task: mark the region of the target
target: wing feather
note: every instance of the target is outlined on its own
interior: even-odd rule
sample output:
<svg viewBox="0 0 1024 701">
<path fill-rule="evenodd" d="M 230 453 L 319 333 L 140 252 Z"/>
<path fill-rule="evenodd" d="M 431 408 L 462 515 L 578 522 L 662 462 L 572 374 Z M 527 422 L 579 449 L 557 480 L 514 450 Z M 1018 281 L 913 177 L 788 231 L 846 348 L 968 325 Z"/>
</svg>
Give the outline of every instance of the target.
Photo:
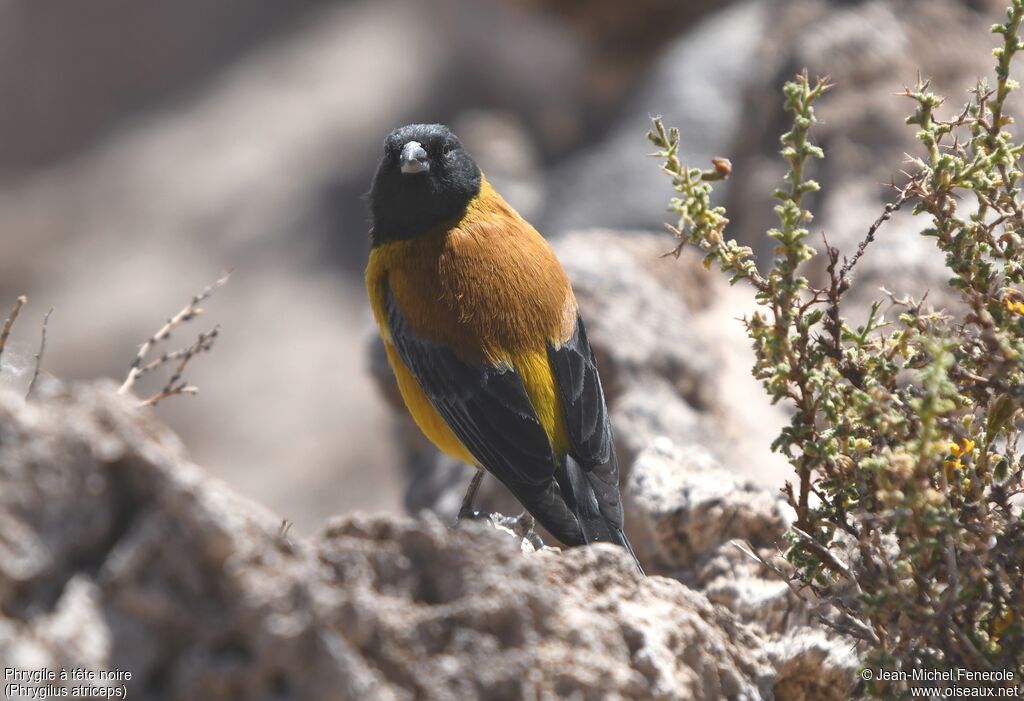
<svg viewBox="0 0 1024 701">
<path fill-rule="evenodd" d="M 579 522 L 563 498 L 555 473 L 558 462 L 544 428 L 534 409 L 521 378 L 514 368 L 507 365 L 490 366 L 484 363 L 464 360 L 449 348 L 417 336 L 409 327 L 387 287 L 385 291 L 386 315 L 392 342 L 402 362 L 407 366 L 435 408 L 458 438 L 480 464 L 507 486 L 542 525 L 567 544 L 581 544 L 584 538 Z"/>
<path fill-rule="evenodd" d="M 582 318 L 577 314 L 576 324 L 572 336 L 558 348 L 549 343 L 548 353 L 563 407 L 570 444 L 570 455 L 574 458 L 594 493 L 600 513 L 613 527 L 621 529 L 623 522 L 618 469 L 613 447 L 612 433 L 602 386 L 593 353 Z"/>
</svg>

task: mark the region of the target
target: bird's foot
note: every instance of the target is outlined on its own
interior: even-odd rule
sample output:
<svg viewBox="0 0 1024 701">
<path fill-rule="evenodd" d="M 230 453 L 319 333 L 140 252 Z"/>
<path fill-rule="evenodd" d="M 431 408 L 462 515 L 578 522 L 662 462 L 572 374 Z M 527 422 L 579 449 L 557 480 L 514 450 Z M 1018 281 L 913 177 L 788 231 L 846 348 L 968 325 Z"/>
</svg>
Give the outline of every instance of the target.
<svg viewBox="0 0 1024 701">
<path fill-rule="evenodd" d="M 530 540 L 537 537 L 534 529 L 536 524 L 535 518 L 528 512 L 524 511 L 519 516 L 512 519 L 512 530 L 519 536 L 525 539 Z"/>
<path fill-rule="evenodd" d="M 476 511 L 472 508 L 472 503 L 482 481 L 484 473 L 480 470 L 476 470 L 463 499 L 453 527 L 457 527 L 463 520 L 476 520 L 488 517 L 488 513 Z"/>
<path fill-rule="evenodd" d="M 490 514 L 486 512 L 473 510 L 474 509 L 460 509 L 451 528 L 456 528 L 464 521 L 475 521 L 488 518 Z"/>
<path fill-rule="evenodd" d="M 540 550 L 545 547 L 543 541 L 535 531 L 536 520 L 532 515 L 525 511 L 516 517 L 492 514 L 491 519 L 494 525 L 520 538 L 531 546 L 532 550 Z"/>
</svg>

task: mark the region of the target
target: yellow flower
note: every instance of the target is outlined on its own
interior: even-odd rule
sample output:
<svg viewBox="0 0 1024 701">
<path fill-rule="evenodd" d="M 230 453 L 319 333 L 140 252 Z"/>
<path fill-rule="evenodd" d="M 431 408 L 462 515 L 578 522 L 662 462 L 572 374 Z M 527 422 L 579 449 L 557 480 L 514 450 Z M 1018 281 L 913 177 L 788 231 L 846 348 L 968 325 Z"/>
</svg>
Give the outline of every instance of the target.
<svg viewBox="0 0 1024 701">
<path fill-rule="evenodd" d="M 964 438 L 960 444 L 954 443 L 950 444 L 950 452 L 953 456 L 958 458 L 972 453 L 976 445 L 974 441 L 968 438 Z"/>
<path fill-rule="evenodd" d="M 1001 617 L 994 620 L 992 626 L 992 637 L 997 640 L 1001 637 L 1002 633 L 1010 626 L 1013 621 L 1013 613 L 1007 609 Z"/>
<path fill-rule="evenodd" d="M 956 471 L 963 469 L 963 463 L 959 460 L 952 460 L 946 459 L 943 464 L 947 480 L 951 482 L 956 478 Z"/>
<path fill-rule="evenodd" d="M 955 477 L 956 471 L 963 469 L 964 465 L 961 459 L 972 454 L 976 446 L 976 442 L 969 438 L 964 438 L 958 443 L 951 443 L 949 446 L 949 452 L 952 457 L 944 460 L 943 465 L 946 474 L 947 480 L 952 481 Z"/>
<path fill-rule="evenodd" d="M 1017 300 L 1006 298 L 1005 300 L 1005 304 L 1008 310 L 1009 311 L 1018 314 L 1024 314 L 1024 302 Z"/>
</svg>

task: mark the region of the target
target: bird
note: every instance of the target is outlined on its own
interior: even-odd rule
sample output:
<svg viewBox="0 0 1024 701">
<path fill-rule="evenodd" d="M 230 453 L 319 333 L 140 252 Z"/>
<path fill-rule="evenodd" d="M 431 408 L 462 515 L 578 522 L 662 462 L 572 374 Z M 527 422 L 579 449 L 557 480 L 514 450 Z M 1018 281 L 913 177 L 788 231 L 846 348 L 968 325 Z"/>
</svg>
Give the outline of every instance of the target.
<svg viewBox="0 0 1024 701">
<path fill-rule="evenodd" d="M 443 453 L 478 468 L 468 487 L 458 518 L 473 517 L 472 503 L 485 470 L 506 486 L 532 517 L 567 547 L 606 541 L 624 547 L 642 572 L 624 529 L 618 468 L 608 410 L 593 351 L 568 276 L 547 241 L 492 186 L 457 136 L 442 124 L 412 124 L 394 130 L 384 139 L 384 150 L 367 196 L 371 218 L 370 250 L 365 277 L 370 304 L 404 403 L 421 432 Z"/>
</svg>

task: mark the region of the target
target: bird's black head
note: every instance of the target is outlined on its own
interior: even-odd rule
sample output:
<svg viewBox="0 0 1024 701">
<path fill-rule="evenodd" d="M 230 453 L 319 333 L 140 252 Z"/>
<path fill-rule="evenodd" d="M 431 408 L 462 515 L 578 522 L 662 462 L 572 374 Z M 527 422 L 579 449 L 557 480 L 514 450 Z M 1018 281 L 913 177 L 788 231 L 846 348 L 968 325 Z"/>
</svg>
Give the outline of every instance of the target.
<svg viewBox="0 0 1024 701">
<path fill-rule="evenodd" d="M 371 235 L 374 246 L 389 241 L 413 238 L 427 232 L 436 225 L 460 215 L 468 203 L 480 191 L 481 177 L 479 167 L 465 151 L 461 142 L 447 127 L 437 124 L 416 124 L 399 128 L 389 134 L 384 141 L 384 154 L 376 172 L 369 196 L 373 227 Z"/>
</svg>

